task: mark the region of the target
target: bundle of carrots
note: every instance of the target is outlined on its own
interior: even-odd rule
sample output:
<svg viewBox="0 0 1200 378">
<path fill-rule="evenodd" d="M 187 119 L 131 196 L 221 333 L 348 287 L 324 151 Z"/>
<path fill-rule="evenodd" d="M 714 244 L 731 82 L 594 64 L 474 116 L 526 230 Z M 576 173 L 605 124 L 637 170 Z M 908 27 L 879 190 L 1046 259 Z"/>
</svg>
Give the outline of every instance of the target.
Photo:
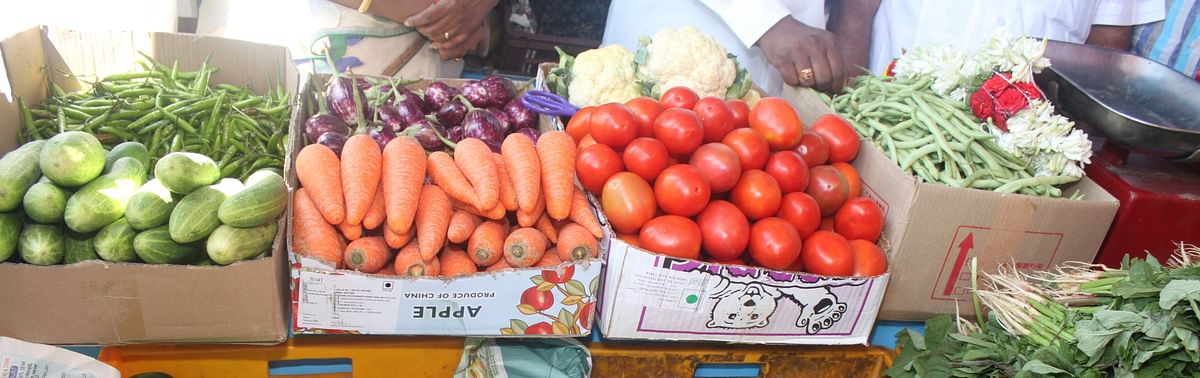
<svg viewBox="0 0 1200 378">
<path fill-rule="evenodd" d="M 362 272 L 403 276 L 452 276 L 513 268 L 557 265 L 563 262 L 596 257 L 603 230 L 580 188 L 575 186 L 576 149 L 573 139 L 561 130 L 543 133 L 536 144 L 524 134 L 511 134 L 504 140 L 500 154 L 494 152 L 480 139 L 467 138 L 454 145 L 453 155 L 440 151 L 427 154 L 420 144 L 410 137 L 396 137 L 381 150 L 369 135 L 354 135 L 347 140 L 340 155 L 320 144 L 309 144 L 298 153 L 295 167 L 302 187 L 294 194 L 293 251 L 339 267 Z"/>
</svg>

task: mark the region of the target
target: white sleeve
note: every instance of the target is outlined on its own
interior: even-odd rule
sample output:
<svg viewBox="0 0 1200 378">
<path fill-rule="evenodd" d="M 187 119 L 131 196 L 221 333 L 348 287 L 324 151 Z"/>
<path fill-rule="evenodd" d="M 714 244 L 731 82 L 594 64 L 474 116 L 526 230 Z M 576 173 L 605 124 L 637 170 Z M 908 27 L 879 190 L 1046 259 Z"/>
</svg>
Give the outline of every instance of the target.
<svg viewBox="0 0 1200 378">
<path fill-rule="evenodd" d="M 778 0 L 700 0 L 703 4 L 717 14 L 743 44 L 748 48 L 753 47 L 761 36 L 781 19 L 790 15 L 789 9 Z"/>
<path fill-rule="evenodd" d="M 1120 26 L 1145 24 L 1165 19 L 1165 2 L 1161 0 L 1099 0 L 1096 13 L 1092 25 L 1116 25 Z"/>
</svg>

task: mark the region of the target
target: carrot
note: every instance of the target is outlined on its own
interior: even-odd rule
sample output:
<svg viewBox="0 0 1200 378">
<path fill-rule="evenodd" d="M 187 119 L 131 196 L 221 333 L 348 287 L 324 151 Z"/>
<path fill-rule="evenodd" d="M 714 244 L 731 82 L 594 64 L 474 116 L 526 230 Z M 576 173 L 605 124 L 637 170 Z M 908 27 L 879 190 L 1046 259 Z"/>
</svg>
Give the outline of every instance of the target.
<svg viewBox="0 0 1200 378">
<path fill-rule="evenodd" d="M 440 275 L 444 277 L 451 277 L 459 275 L 468 275 L 478 272 L 478 268 L 474 262 L 460 246 L 447 245 L 443 250 L 438 258 L 440 267 Z"/>
<path fill-rule="evenodd" d="M 562 227 L 559 233 L 559 238 L 556 246 L 558 257 L 564 261 L 575 261 L 597 256 L 599 248 L 597 238 L 589 231 L 584 227 L 575 223 L 570 223 Z"/>
<path fill-rule="evenodd" d="M 422 190 L 415 220 L 417 229 L 416 236 L 423 261 L 433 259 L 442 248 L 445 242 L 452 212 L 449 199 L 441 189 L 434 185 L 425 185 Z"/>
<path fill-rule="evenodd" d="M 517 199 L 516 192 L 510 177 L 507 172 L 506 164 L 504 162 L 502 155 L 495 153 L 491 153 L 496 166 L 500 185 L 500 201 L 504 206 L 507 211 L 515 211 L 520 207 Z"/>
<path fill-rule="evenodd" d="M 541 166 L 537 150 L 532 140 L 525 136 L 515 133 L 505 138 L 501 148 L 506 171 L 512 181 L 520 210 L 533 213 L 535 207 L 541 196 L 542 185 Z"/>
<path fill-rule="evenodd" d="M 337 226 L 341 232 L 344 237 L 349 240 L 354 241 L 360 239 L 363 235 L 363 230 L 361 224 L 349 224 L 348 222 L 344 222 Z"/>
<path fill-rule="evenodd" d="M 474 138 L 466 138 L 457 143 L 454 153 L 454 160 L 463 174 L 475 189 L 476 197 L 476 205 L 481 209 L 490 209 L 496 206 L 500 197 L 500 190 L 499 175 L 490 149 L 482 140 Z"/>
<path fill-rule="evenodd" d="M 318 144 L 312 144 L 305 146 L 296 156 L 296 170 L 298 178 L 315 206 L 329 224 L 341 224 L 345 219 L 346 213 L 341 180 L 340 165 L 337 155 L 326 146 Z"/>
<path fill-rule="evenodd" d="M 492 272 L 511 269 L 513 268 L 506 260 L 500 259 L 495 263 L 486 267 L 485 272 Z"/>
<path fill-rule="evenodd" d="M 341 155 L 341 179 L 345 199 L 346 223 L 355 224 L 361 224 L 363 219 L 375 198 L 375 193 L 378 188 L 381 175 L 382 153 L 377 142 L 371 136 L 364 134 L 359 134 L 351 137 L 345 142 Z"/>
<path fill-rule="evenodd" d="M 468 240 L 480 222 L 479 217 L 462 210 L 457 210 L 452 214 L 447 232 L 447 240 L 451 243 L 462 243 Z"/>
<path fill-rule="evenodd" d="M 341 260 L 343 248 L 340 235 L 335 227 L 330 225 L 312 202 L 306 188 L 300 188 L 294 193 L 293 216 L 293 228 L 291 233 L 293 240 L 292 250 L 301 255 L 309 256 L 333 265 L 337 266 Z"/>
<path fill-rule="evenodd" d="M 591 232 L 595 238 L 602 238 L 604 235 L 604 230 L 588 202 L 583 192 L 577 189 L 574 194 L 570 216 L 569 217 L 571 221 L 584 227 Z"/>
<path fill-rule="evenodd" d="M 386 213 L 383 186 L 382 181 L 381 181 L 375 193 L 375 197 L 363 218 L 362 225 L 367 229 L 375 229 L 384 222 Z"/>
<path fill-rule="evenodd" d="M 560 264 L 563 262 L 558 255 L 554 247 L 552 247 L 545 251 L 542 259 L 537 262 L 536 267 L 542 267 L 555 266 Z"/>
<path fill-rule="evenodd" d="M 386 265 L 374 274 L 382 275 L 391 276 L 396 276 L 394 265 L 394 260 Z"/>
<path fill-rule="evenodd" d="M 397 137 L 387 144 L 382 155 L 384 202 L 387 226 L 394 232 L 398 234 L 408 232 L 415 216 L 427 165 L 423 147 L 411 137 Z"/>
<path fill-rule="evenodd" d="M 530 212 L 526 212 L 522 210 L 517 210 L 517 220 L 520 227 L 533 227 L 537 222 L 545 213 L 545 202 L 544 197 L 540 197 L 534 209 Z"/>
<path fill-rule="evenodd" d="M 574 184 L 576 149 L 572 138 L 563 131 L 550 131 L 541 136 L 536 145 L 542 170 L 542 189 L 543 195 L 546 199 L 546 209 L 551 218 L 558 220 L 566 219 L 570 213 Z"/>
<path fill-rule="evenodd" d="M 435 184 L 444 190 L 450 197 L 462 202 L 478 208 L 477 195 L 473 185 L 468 180 L 450 155 L 442 151 L 437 151 L 430 154 L 428 158 L 428 163 L 429 175 L 433 182 Z"/>
<path fill-rule="evenodd" d="M 507 226 L 502 223 L 494 221 L 486 221 L 476 227 L 468 242 L 467 250 L 470 258 L 479 266 L 488 266 L 494 264 L 501 259 L 503 252 L 503 246 L 505 237 L 508 233 Z"/>
<path fill-rule="evenodd" d="M 366 237 L 358 239 L 350 243 L 346 249 L 344 255 L 344 263 L 347 268 L 366 273 L 373 273 L 377 272 L 381 269 L 390 261 L 392 256 L 386 243 L 382 237 L 374 236 L 376 237 Z"/>
<path fill-rule="evenodd" d="M 545 235 L 536 229 L 532 228 L 520 228 L 509 234 L 504 243 L 504 256 L 506 261 L 514 267 L 527 267 L 531 266 L 541 259 L 549 244 Z"/>
<path fill-rule="evenodd" d="M 398 249 L 405 246 L 411 241 L 416 230 L 412 228 L 407 232 L 400 234 L 395 233 L 389 227 L 384 227 L 384 236 L 385 240 L 389 246 L 394 249 Z"/>
<path fill-rule="evenodd" d="M 422 259 L 420 251 L 416 243 L 412 243 L 399 250 L 395 258 L 394 267 L 396 276 L 410 276 L 414 277 L 421 276 L 436 276 L 440 274 L 440 263 L 436 258 L 428 261 Z"/>
<path fill-rule="evenodd" d="M 543 233 L 548 239 L 550 243 L 557 243 L 558 237 L 558 231 L 553 223 L 546 214 L 542 214 L 535 223 L 534 227 Z"/>
</svg>

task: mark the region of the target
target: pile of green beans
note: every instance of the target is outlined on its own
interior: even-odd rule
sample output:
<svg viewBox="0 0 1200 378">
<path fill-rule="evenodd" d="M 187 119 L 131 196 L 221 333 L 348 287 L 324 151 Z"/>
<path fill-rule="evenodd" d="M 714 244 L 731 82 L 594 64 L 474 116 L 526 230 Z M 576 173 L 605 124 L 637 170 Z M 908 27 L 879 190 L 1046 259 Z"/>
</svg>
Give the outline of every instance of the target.
<svg viewBox="0 0 1200 378">
<path fill-rule="evenodd" d="M 1066 176 L 1034 177 L 1029 163 L 1018 158 L 1001 148 L 965 104 L 935 94 L 930 88 L 932 81 L 928 79 L 864 76 L 859 78 L 841 94 L 833 97 L 821 96 L 835 111 L 847 119 L 861 136 L 871 141 L 902 169 L 925 182 L 939 183 L 955 187 L 972 188 L 1039 196 L 1062 197 L 1062 190 L 1054 186 L 1076 181 L 1076 177 Z"/>
<path fill-rule="evenodd" d="M 203 154 L 217 160 L 223 177 L 233 177 L 244 180 L 254 171 L 264 168 L 282 168 L 292 106 L 290 96 L 281 84 L 264 95 L 257 95 L 247 88 L 226 84 L 211 85 L 209 77 L 219 69 L 204 63 L 198 71 L 179 71 L 177 62 L 171 67 L 151 60 L 141 63 L 141 71 L 116 74 L 101 78 L 85 91 L 67 93 L 52 80 L 47 81 L 49 97 L 45 104 L 29 106 L 18 97 L 18 105 L 24 126 L 18 136 L 21 144 L 29 140 L 46 139 L 66 131 L 82 131 L 94 134 L 107 148 L 126 141 L 138 141 L 148 148 L 152 163 L 167 153 L 183 151 Z"/>
</svg>

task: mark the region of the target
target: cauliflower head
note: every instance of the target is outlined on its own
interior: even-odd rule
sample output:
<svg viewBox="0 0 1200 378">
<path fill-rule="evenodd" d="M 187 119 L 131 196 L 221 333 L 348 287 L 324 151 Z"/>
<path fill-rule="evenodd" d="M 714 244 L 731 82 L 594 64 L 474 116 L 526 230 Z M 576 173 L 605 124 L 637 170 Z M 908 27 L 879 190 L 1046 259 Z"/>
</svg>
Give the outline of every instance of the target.
<svg viewBox="0 0 1200 378">
<path fill-rule="evenodd" d="M 621 45 L 611 45 L 605 47 L 586 51 L 575 57 L 571 72 L 571 78 L 568 88 L 568 96 L 571 103 L 577 106 L 583 107 L 615 102 L 622 103 L 642 95 L 635 83 L 635 69 L 633 53 Z"/>
<path fill-rule="evenodd" d="M 654 81 L 662 91 L 677 86 L 686 86 L 696 92 L 700 97 L 713 96 L 724 98 L 728 89 L 738 77 L 738 67 L 723 46 L 712 37 L 701 32 L 693 26 L 688 26 L 678 29 L 663 29 L 657 32 L 646 47 L 647 51 L 644 64 L 640 69 L 645 77 Z"/>
</svg>

